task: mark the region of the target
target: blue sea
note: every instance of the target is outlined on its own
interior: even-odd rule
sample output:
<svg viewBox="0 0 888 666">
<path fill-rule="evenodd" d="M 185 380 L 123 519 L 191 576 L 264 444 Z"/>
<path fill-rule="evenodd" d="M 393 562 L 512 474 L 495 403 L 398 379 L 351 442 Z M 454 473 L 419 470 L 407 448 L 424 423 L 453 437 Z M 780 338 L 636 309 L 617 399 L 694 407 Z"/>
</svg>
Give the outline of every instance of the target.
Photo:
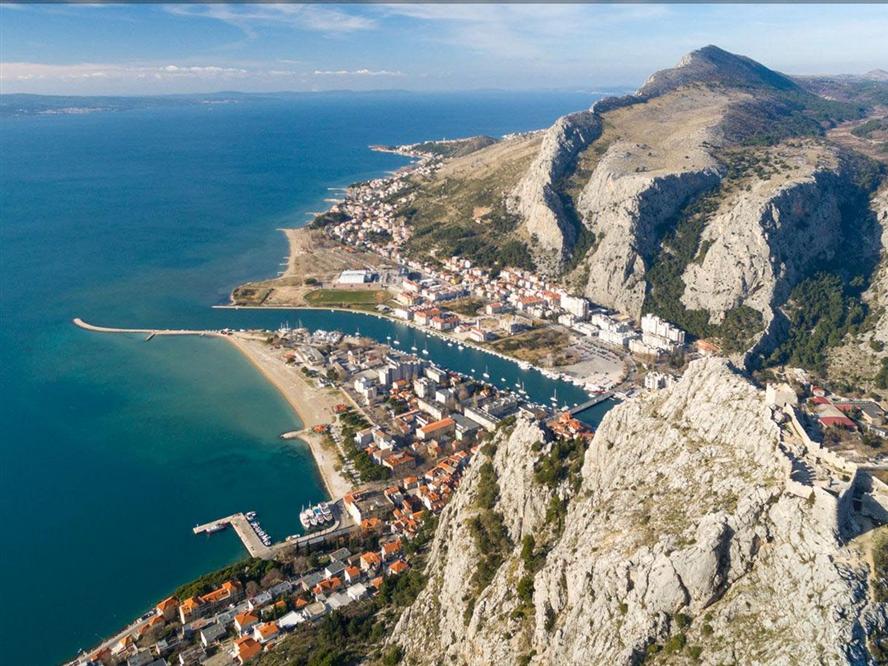
<svg viewBox="0 0 888 666">
<path fill-rule="evenodd" d="M 233 533 L 195 538 L 191 526 L 237 511 L 256 510 L 264 527 L 277 539 L 297 531 L 299 506 L 325 496 L 307 448 L 301 442 L 283 442 L 278 435 L 299 425 L 286 403 L 234 349 L 221 340 L 97 335 L 73 327 L 73 316 L 104 325 L 163 327 L 275 326 L 285 318 L 316 328 L 356 328 L 381 340 L 391 336 L 429 348 L 432 357 L 463 372 L 484 364 L 499 383 L 522 381 L 541 402 L 557 388 L 560 400 L 581 400 L 582 392 L 474 351 L 462 354 L 402 327 L 366 317 L 320 311 L 295 313 L 213 310 L 237 283 L 274 274 L 287 249 L 280 227 L 304 224 L 307 212 L 324 209 L 329 189 L 379 175 L 407 163 L 402 157 L 369 151 L 367 145 L 521 131 L 546 126 L 561 114 L 588 107 L 596 98 L 585 93 L 505 93 L 425 94 L 393 93 L 242 96 L 230 103 L 168 105 L 89 114 L 6 117 L 0 120 L 0 413 L 2 420 L 0 506 L 5 523 L 0 533 L 0 624 L 5 634 L 4 663 L 36 665 L 58 663 L 114 632 L 183 582 L 246 556 Z"/>
</svg>

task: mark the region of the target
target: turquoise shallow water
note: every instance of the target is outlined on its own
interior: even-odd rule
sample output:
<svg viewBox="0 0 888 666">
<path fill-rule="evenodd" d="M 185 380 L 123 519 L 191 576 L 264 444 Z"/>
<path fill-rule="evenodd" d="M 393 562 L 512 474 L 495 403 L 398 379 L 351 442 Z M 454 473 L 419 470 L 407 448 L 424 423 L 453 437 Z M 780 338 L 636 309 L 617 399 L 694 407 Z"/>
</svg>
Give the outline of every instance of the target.
<svg viewBox="0 0 888 666">
<path fill-rule="evenodd" d="M 110 325 L 212 327 L 276 326 L 283 318 L 322 328 L 357 328 L 380 339 L 392 334 L 423 348 L 423 337 L 405 328 L 352 314 L 212 311 L 236 283 L 271 273 L 287 249 L 277 227 L 303 222 L 306 211 L 321 209 L 328 190 L 402 165 L 401 157 L 369 152 L 366 145 L 485 133 L 497 134 L 545 126 L 560 114 L 588 106 L 594 98 L 581 94 L 508 94 L 422 95 L 391 93 L 371 95 L 340 94 L 243 100 L 233 105 L 205 105 L 74 116 L 4 118 L 0 126 L 0 437 L 0 508 L 10 521 L 0 535 L 0 625 L 7 639 L 3 660 L 15 664 L 54 664 L 118 628 L 180 583 L 244 555 L 232 533 L 196 539 L 190 526 L 238 510 L 257 509 L 264 526 L 278 539 L 295 531 L 298 506 L 324 494 L 309 455 L 302 444 L 279 441 L 278 434 L 298 424 L 285 402 L 232 347 L 217 339 L 158 338 L 147 345 L 140 336 L 102 336 L 75 329 L 69 322 L 75 316 Z M 545 378 L 475 352 L 457 353 L 433 338 L 427 343 L 432 356 L 461 371 L 486 364 L 496 380 L 523 381 L 538 400 L 547 399 L 555 386 Z M 37 618 L 52 617 L 52 629 L 39 641 L 21 641 Z M 558 397 L 571 402 L 583 397 L 573 386 L 562 385 Z"/>
</svg>

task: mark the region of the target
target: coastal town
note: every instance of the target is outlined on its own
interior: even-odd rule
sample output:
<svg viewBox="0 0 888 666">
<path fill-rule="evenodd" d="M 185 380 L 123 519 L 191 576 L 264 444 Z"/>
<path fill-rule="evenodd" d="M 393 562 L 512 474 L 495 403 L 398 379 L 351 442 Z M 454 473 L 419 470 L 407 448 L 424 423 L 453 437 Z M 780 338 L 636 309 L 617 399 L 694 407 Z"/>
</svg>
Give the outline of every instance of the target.
<svg viewBox="0 0 888 666">
<path fill-rule="evenodd" d="M 281 326 L 277 331 L 213 331 L 236 344 L 288 395 L 283 377 L 303 388 L 297 410 L 308 398 L 321 405 L 322 414 L 309 417 L 304 431 L 281 434 L 288 439 L 299 437 L 310 443 L 328 488 L 349 489 L 341 496 L 294 514 L 294 529 L 300 519 L 303 531 L 273 544 L 253 512 L 212 522 L 194 529 L 211 533 L 233 525 L 254 561 L 270 563 L 274 569 L 261 568 L 262 576 L 233 576 L 188 596 L 170 596 L 115 637 L 73 663 L 138 666 L 168 664 L 245 664 L 274 649 L 288 636 L 354 604 L 368 604 L 397 587 L 399 578 L 420 567 L 425 543 L 464 474 L 490 438 L 520 417 L 538 423 L 551 443 L 562 441 L 587 446 L 594 430 L 573 415 L 577 411 L 533 402 L 521 389 L 500 389 L 485 381 L 439 367 L 421 355 L 363 337 L 339 332 Z M 813 383 L 797 370 L 768 387 L 768 400 L 794 410 L 807 429 L 835 433 L 860 432 L 864 437 L 885 438 L 885 413 L 875 401 L 846 400 Z M 649 370 L 644 379 L 645 390 L 657 390 L 675 382 L 675 374 Z M 645 334 L 680 337 L 668 328 L 650 329 L 661 322 L 645 320 Z M 334 462 L 325 463 L 318 447 Z"/>
<path fill-rule="evenodd" d="M 194 527 L 195 534 L 234 529 L 253 561 L 264 575 L 236 573 L 203 588 L 168 597 L 126 629 L 72 663 L 87 665 L 244 664 L 273 651 L 284 639 L 350 607 L 379 603 L 421 569 L 426 544 L 439 516 L 488 440 L 519 418 L 538 423 L 549 441 L 586 447 L 595 433 L 577 416 L 591 405 L 672 386 L 690 360 L 721 351 L 707 340 L 689 341 L 684 331 L 651 313 L 639 319 L 603 308 L 530 270 L 509 266 L 481 267 L 458 255 L 432 261 L 412 256 L 405 250 L 412 231 L 397 212 L 410 201 L 409 175 L 433 173 L 442 159 L 409 146 L 395 149 L 418 160 L 411 168 L 349 188 L 346 197 L 304 229 L 288 233 L 293 250 L 309 255 L 327 270 L 292 269 L 301 257 L 292 257 L 284 277 L 269 287 L 234 290 L 234 307 L 279 305 L 274 290 L 300 295 L 298 305 L 353 309 L 404 323 L 460 351 L 467 347 L 513 360 L 525 371 L 535 368 L 549 378 L 572 382 L 590 397 L 580 405 L 532 398 L 520 382 L 505 386 L 482 367 L 463 374 L 431 362 L 427 349 L 401 348 L 401 341 L 390 336 L 384 343 L 358 334 L 283 325 L 275 331 L 210 331 L 234 344 L 278 387 L 301 417 L 303 430 L 281 434 L 283 439 L 303 441 L 310 447 L 331 499 L 294 512 L 293 534 L 275 543 L 251 510 Z M 786 368 L 769 379 L 769 401 L 794 407 L 798 427 L 814 433 L 828 447 L 860 465 L 876 462 L 888 432 L 884 409 L 877 401 L 835 395 L 801 370 Z M 311 300 L 319 292 L 327 301 Z"/>
<path fill-rule="evenodd" d="M 137 666 L 164 664 L 228 664 L 249 662 L 301 626 L 317 622 L 330 613 L 371 599 L 411 570 L 440 513 L 452 497 L 464 473 L 486 441 L 518 417 L 533 419 L 545 427 L 552 440 L 589 441 L 593 430 L 567 411 L 531 402 L 520 390 L 507 390 L 440 367 L 422 357 L 366 338 L 335 332 L 283 327 L 276 331 L 212 332 L 236 343 L 257 365 L 271 366 L 307 391 L 299 396 L 321 396 L 328 420 L 282 436 L 290 440 L 296 435 L 332 454 L 334 466 L 319 464 L 328 488 L 350 488 L 344 495 L 299 513 L 294 507 L 294 530 L 301 519 L 302 532 L 273 544 L 253 511 L 195 526 L 195 533 L 214 533 L 233 526 L 251 557 L 276 564 L 279 573 L 262 585 L 232 577 L 207 590 L 186 597 L 171 596 L 111 640 L 83 655 L 74 663 Z M 286 395 L 283 375 L 272 375 Z"/>
<path fill-rule="evenodd" d="M 458 256 L 431 259 L 414 255 L 406 248 L 412 233 L 401 212 L 411 202 L 411 178 L 432 175 L 444 163 L 439 154 L 421 151 L 424 144 L 385 148 L 416 159 L 415 163 L 388 176 L 349 187 L 343 200 L 336 202 L 304 229 L 288 231 L 293 262 L 310 251 L 313 269 L 296 272 L 284 271 L 277 280 L 238 288 L 231 294 L 234 306 L 297 306 L 327 305 L 372 311 L 412 325 L 424 331 L 518 360 L 522 367 L 537 366 L 547 375 L 568 380 L 593 393 L 633 389 L 635 360 L 653 366 L 682 365 L 686 333 L 654 315 L 646 315 L 637 326 L 630 316 L 600 307 L 537 272 L 506 265 L 494 268 L 474 265 L 471 260 Z M 350 265 L 342 270 L 321 270 L 317 266 L 341 266 L 342 249 L 349 250 Z M 699 340 L 690 353 L 712 353 L 718 347 Z M 337 261 L 327 260 L 335 252 Z"/>
</svg>

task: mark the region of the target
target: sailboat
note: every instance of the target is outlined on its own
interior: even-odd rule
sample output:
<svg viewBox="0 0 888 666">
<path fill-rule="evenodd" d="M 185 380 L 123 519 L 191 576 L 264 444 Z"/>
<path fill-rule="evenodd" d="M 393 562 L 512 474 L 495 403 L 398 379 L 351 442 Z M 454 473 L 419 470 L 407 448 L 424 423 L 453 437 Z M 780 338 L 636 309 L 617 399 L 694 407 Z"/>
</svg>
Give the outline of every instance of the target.
<svg viewBox="0 0 888 666">
<path fill-rule="evenodd" d="M 485 379 L 489 379 L 490 377 L 490 375 L 488 371 L 488 367 L 486 365 L 485 367 L 485 372 L 481 374 Z"/>
</svg>

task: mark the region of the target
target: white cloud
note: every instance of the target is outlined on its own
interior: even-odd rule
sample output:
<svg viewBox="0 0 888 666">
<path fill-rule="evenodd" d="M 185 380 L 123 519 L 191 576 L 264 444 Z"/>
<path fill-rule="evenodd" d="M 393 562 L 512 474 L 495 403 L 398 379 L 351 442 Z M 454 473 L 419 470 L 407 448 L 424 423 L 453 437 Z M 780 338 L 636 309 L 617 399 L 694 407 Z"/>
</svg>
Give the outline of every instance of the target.
<svg viewBox="0 0 888 666">
<path fill-rule="evenodd" d="M 357 15 L 328 6 L 313 4 L 267 4 L 225 5 L 221 4 L 195 5 L 168 5 L 165 10 L 174 15 L 213 19 L 225 22 L 237 27 L 250 37 L 256 37 L 254 26 L 282 24 L 296 28 L 330 34 L 355 32 L 375 28 L 377 24 L 375 20 L 368 17 Z"/>
<path fill-rule="evenodd" d="M 373 77 L 378 76 L 389 76 L 393 77 L 406 76 L 403 72 L 399 71 L 383 70 L 372 70 L 364 68 L 355 70 L 316 70 L 312 73 L 316 76 L 369 76 Z"/>
<path fill-rule="evenodd" d="M 151 77 L 157 79 L 203 79 L 242 78 L 249 74 L 248 70 L 240 68 L 222 67 L 213 65 L 199 66 L 161 65 L 130 65 L 87 63 L 61 65 L 21 62 L 0 62 L 0 81 L 31 81 L 38 80 L 62 82 L 97 78 L 127 80 Z"/>
</svg>

